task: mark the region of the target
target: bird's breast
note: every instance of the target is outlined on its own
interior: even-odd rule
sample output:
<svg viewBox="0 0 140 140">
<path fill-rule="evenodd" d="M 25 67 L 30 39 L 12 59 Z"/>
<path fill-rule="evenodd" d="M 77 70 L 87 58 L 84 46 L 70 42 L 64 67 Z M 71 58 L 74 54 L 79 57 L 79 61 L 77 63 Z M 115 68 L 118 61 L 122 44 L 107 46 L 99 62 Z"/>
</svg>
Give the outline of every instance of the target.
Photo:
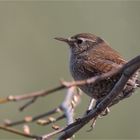
<svg viewBox="0 0 140 140">
<path fill-rule="evenodd" d="M 87 71 L 87 70 L 84 65 L 84 61 L 82 57 L 81 59 L 76 57 L 72 56 L 70 60 L 70 70 L 71 74 L 75 81 L 80 80 L 84 80 L 92 77 L 96 75 L 96 74 L 93 69 L 93 72 L 91 72 Z M 83 91 L 88 95 L 92 97 L 96 98 L 96 95 L 92 93 L 94 93 L 94 88 L 93 84 L 84 84 L 86 85 L 79 86 L 82 91 Z"/>
<path fill-rule="evenodd" d="M 75 80 L 82 80 L 88 78 L 88 74 L 86 72 L 84 67 L 84 63 L 82 58 L 78 58 L 74 56 L 71 56 L 70 61 L 70 71 L 72 75 L 72 76 L 74 79 Z"/>
</svg>

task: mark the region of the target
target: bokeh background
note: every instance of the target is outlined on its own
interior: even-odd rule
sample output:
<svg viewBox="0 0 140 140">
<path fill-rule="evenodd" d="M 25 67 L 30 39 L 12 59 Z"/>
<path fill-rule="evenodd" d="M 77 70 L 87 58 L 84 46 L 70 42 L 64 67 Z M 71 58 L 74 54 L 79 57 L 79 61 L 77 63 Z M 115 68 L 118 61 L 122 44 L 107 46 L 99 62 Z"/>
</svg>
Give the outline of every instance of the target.
<svg viewBox="0 0 140 140">
<path fill-rule="evenodd" d="M 58 36 L 67 37 L 82 32 L 90 32 L 102 37 L 113 46 L 112 47 L 120 52 L 128 60 L 134 57 L 140 53 L 140 47 L 139 43 L 140 37 L 140 1 L 46 1 L 26 2 L 22 1 L 16 2 L 0 2 L 0 97 L 5 97 L 12 94 L 13 95 L 21 94 L 49 88 L 53 87 L 59 84 L 59 79 L 63 78 L 68 81 L 72 79 L 69 72 L 68 65 L 69 51 L 67 45 L 54 40 L 53 38 Z M 97 121 L 96 128 L 92 131 L 90 133 L 86 132 L 90 127 L 90 123 L 77 133 L 75 139 L 140 139 L 140 109 L 139 111 L 140 89 L 135 94 L 128 99 L 118 104 L 111 109 L 111 113 L 107 116 Z M 7 118 L 13 120 L 18 120 L 22 118 L 26 115 L 34 115 L 48 111 L 61 103 L 65 95 L 65 91 L 62 91 L 40 99 L 34 104 L 23 112 L 19 112 L 17 108 L 25 102 L 11 103 L 0 105 L 0 122 Z M 52 131 L 51 126 L 47 127 L 41 127 L 35 124 L 29 124 L 33 133 L 38 134 L 44 134 Z M 81 116 L 86 109 L 89 99 L 86 95 L 83 95 L 81 104 L 78 107 L 76 111 L 76 117 Z M 22 137 L 0 130 L 0 139 L 27 139 Z M 57 124 L 65 125 L 65 121 Z M 22 128 L 22 126 L 18 126 L 17 128 Z"/>
</svg>

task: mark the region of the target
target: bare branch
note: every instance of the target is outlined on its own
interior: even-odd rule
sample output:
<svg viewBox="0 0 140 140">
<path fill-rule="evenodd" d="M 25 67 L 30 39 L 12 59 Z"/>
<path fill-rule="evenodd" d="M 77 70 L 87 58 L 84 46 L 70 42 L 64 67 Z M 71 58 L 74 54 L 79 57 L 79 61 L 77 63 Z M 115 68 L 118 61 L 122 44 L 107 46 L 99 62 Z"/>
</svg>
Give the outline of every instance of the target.
<svg viewBox="0 0 140 140">
<path fill-rule="evenodd" d="M 45 113 L 37 115 L 37 116 L 32 117 L 30 116 L 31 119 L 29 120 L 26 119 L 26 117 L 22 120 L 20 120 L 18 121 L 5 123 L 6 126 L 11 126 L 20 125 L 20 124 L 33 122 L 41 118 L 46 117 L 53 114 L 58 112 L 58 110 L 62 110 L 60 108 L 56 108 L 54 109 L 53 109 Z"/>
<path fill-rule="evenodd" d="M 60 128 L 62 129 L 59 129 L 55 131 L 48 134 L 42 136 L 42 139 L 44 140 L 48 140 L 53 136 L 62 132 L 63 130 L 64 132 L 64 128 Z"/>
<path fill-rule="evenodd" d="M 63 102 L 60 106 L 60 107 L 64 112 L 65 115 L 67 119 L 67 125 L 68 125 L 72 123 L 73 123 L 74 119 L 73 121 L 74 111 L 75 107 L 77 106 L 79 102 L 80 96 L 81 95 L 80 92 L 76 92 L 75 94 L 76 87 L 72 87 L 68 89 L 67 93 Z"/>
<path fill-rule="evenodd" d="M 32 97 L 34 98 L 30 100 L 25 104 L 18 109 L 21 111 L 22 111 L 29 106 L 34 103 L 37 99 L 37 97 Z"/>
<path fill-rule="evenodd" d="M 30 134 L 27 134 L 23 132 L 21 132 L 15 129 L 11 128 L 1 125 L 0 124 L 0 129 L 10 132 L 11 132 L 18 135 L 30 138 L 35 138 L 37 140 L 41 140 L 42 138 L 42 137 Z"/>
<path fill-rule="evenodd" d="M 13 101 L 18 101 L 32 98 L 37 97 L 42 97 L 52 93 L 63 89 L 66 88 L 64 85 L 59 85 L 61 86 L 58 86 L 49 90 L 43 90 L 35 92 L 29 93 L 23 95 L 13 96 L 11 95 L 6 98 L 0 98 L 0 104 Z"/>
</svg>

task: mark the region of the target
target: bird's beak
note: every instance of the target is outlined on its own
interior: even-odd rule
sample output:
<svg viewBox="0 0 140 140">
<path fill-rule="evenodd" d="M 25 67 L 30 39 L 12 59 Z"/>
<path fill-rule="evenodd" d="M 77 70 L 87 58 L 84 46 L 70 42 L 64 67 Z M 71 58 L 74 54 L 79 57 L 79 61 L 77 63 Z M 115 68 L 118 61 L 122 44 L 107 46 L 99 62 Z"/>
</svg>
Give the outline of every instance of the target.
<svg viewBox="0 0 140 140">
<path fill-rule="evenodd" d="M 55 37 L 57 38 L 53 38 L 59 41 L 65 42 L 68 43 L 72 40 L 69 39 L 60 37 Z"/>
</svg>

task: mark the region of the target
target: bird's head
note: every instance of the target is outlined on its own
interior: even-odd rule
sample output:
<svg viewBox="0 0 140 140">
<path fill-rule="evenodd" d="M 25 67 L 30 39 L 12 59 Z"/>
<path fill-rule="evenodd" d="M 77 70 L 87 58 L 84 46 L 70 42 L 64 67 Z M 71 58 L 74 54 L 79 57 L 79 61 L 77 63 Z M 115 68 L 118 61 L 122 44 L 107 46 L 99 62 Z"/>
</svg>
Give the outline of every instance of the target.
<svg viewBox="0 0 140 140">
<path fill-rule="evenodd" d="M 75 35 L 69 38 L 56 37 L 55 39 L 61 41 L 66 42 L 70 47 L 72 53 L 75 54 L 80 54 L 84 52 L 89 50 L 90 48 L 97 47 L 98 44 L 103 42 L 103 40 L 101 38 L 89 33 L 82 33 Z"/>
</svg>

